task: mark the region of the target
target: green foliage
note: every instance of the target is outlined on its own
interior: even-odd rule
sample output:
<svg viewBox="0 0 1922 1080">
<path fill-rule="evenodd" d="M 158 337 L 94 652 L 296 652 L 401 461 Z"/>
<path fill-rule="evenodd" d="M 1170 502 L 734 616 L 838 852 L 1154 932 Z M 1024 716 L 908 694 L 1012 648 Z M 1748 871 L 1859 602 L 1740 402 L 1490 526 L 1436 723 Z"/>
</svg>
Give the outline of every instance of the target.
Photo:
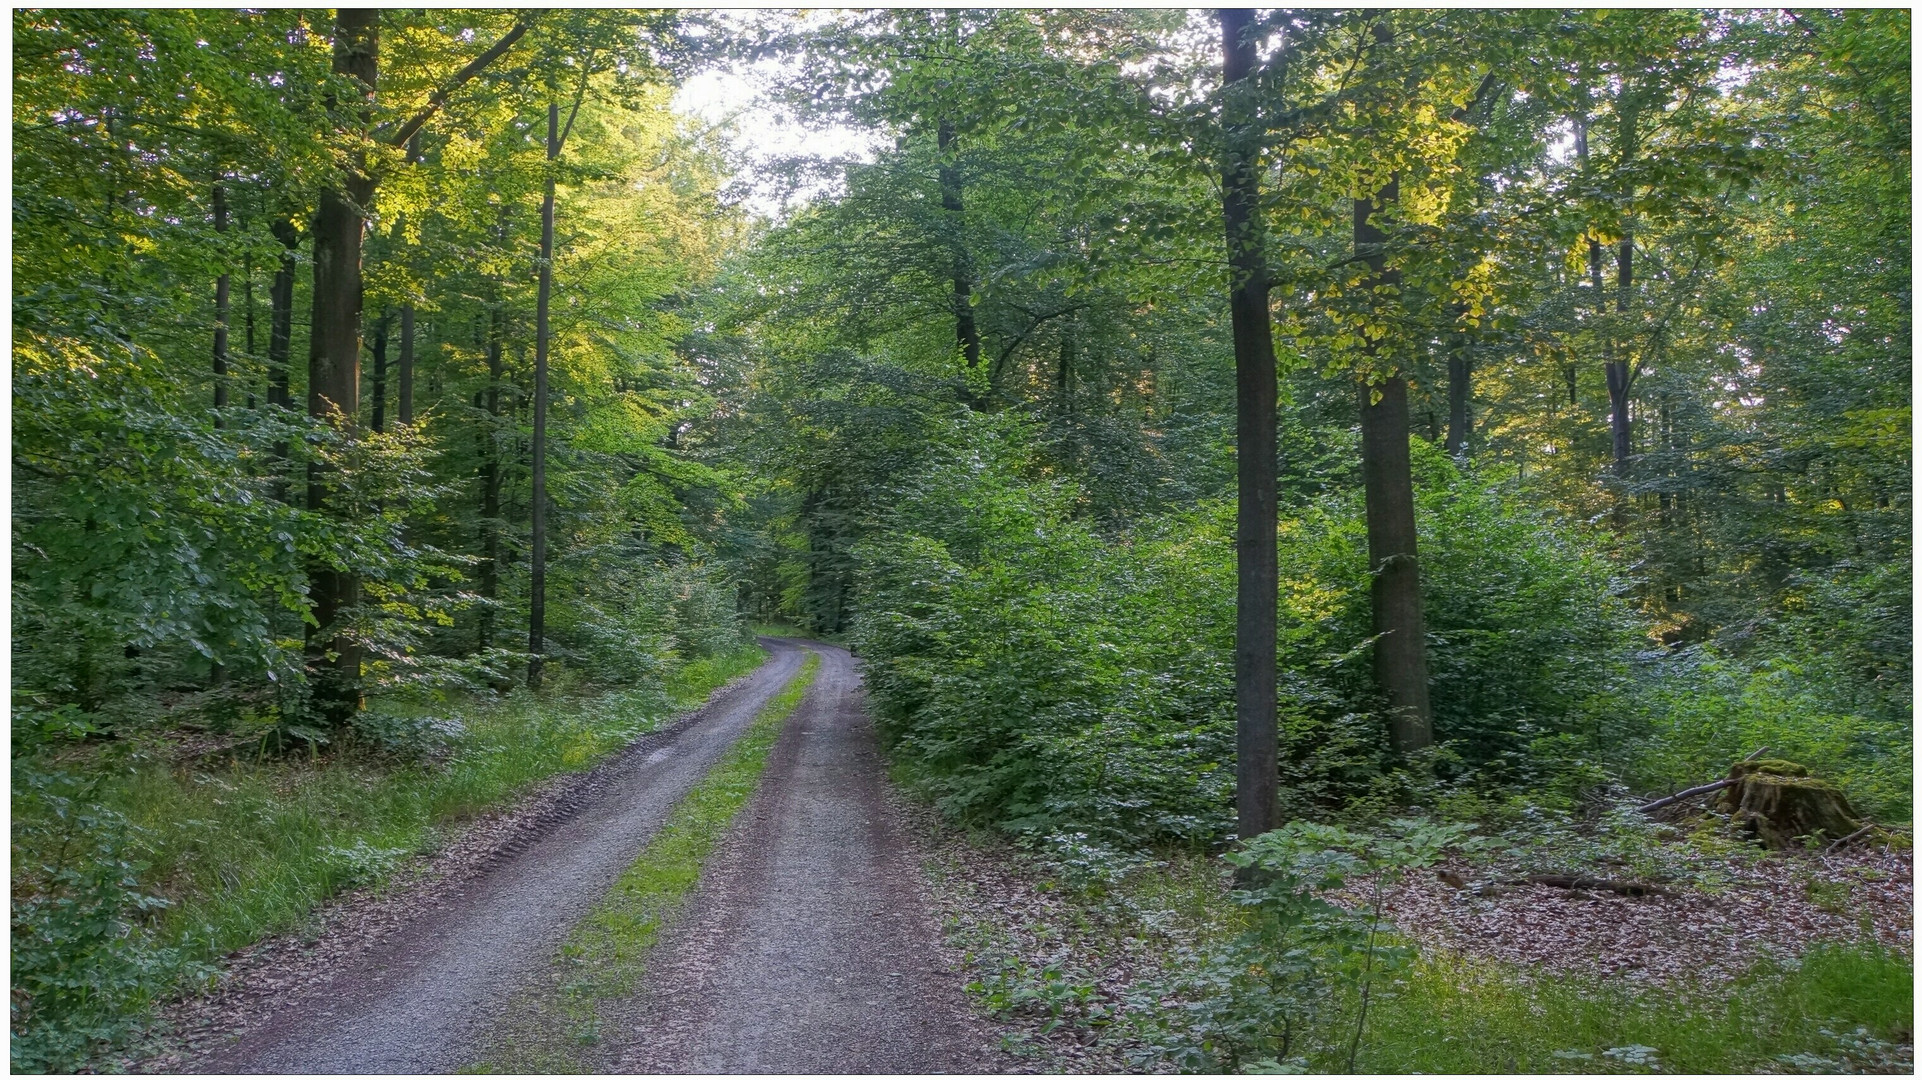
<svg viewBox="0 0 1922 1080">
<path fill-rule="evenodd" d="M 123 814 L 95 802 L 97 781 L 15 760 L 13 771 L 13 801 L 10 1051 L 13 1069 L 28 1072 L 72 1072 L 83 1068 L 100 1052 L 140 1030 L 143 1007 L 179 979 L 207 971 L 179 949 L 163 945 L 153 923 L 170 901 L 149 891 L 138 856 L 145 836 Z"/>
<path fill-rule="evenodd" d="M 921 472 L 898 482 L 887 537 L 864 546 L 855 643 L 865 662 L 872 700 L 895 753 L 951 815 L 1021 830 L 1083 829 L 1109 843 L 1168 839 L 1210 844 L 1231 829 L 1233 735 L 1231 640 L 1233 621 L 1232 508 L 1219 505 L 1145 520 L 1113 540 L 1070 514 L 1078 493 L 1067 484 L 1026 479 L 1019 423 L 998 419 L 959 426 Z M 1545 740 L 1562 740 L 1592 755 L 1630 733 L 1603 723 L 1632 657 L 1632 623 L 1614 596 L 1606 566 L 1576 532 L 1534 515 L 1432 453 L 1425 455 L 1420 509 L 1438 733 L 1453 749 L 1451 761 L 1496 783 L 1540 782 L 1553 765 L 1530 754 Z M 1311 499 L 1290 513 L 1281 530 L 1282 793 L 1292 813 L 1329 813 L 1375 789 L 1388 767 L 1365 665 L 1368 595 L 1358 501 L 1346 492 Z"/>
<path fill-rule="evenodd" d="M 317 904 L 346 889 L 379 883 L 407 856 L 432 849 L 446 830 L 559 773 L 583 771 L 763 659 L 758 647 L 717 654 L 678 670 L 667 687 L 656 681 L 570 699 L 527 695 L 442 706 L 440 715 L 377 711 L 359 717 L 352 745 L 311 761 L 248 758 L 176 768 L 163 759 L 113 758 L 89 762 L 85 776 L 45 770 L 32 758 L 16 756 L 14 814 L 15 1069 L 77 1069 L 136 1030 L 153 998 L 188 988 L 218 957 L 267 935 L 299 927 Z"/>
<path fill-rule="evenodd" d="M 1760 962 L 1730 986 L 1676 991 L 1638 991 L 1572 979 L 1526 975 L 1448 956 L 1424 957 L 1399 993 L 1380 1007 L 1356 1065 L 1363 1071 L 1449 1073 L 1502 1072 L 1534 1073 L 1641 1072 L 1711 1073 L 1904 1071 L 1908 1067 L 1913 1011 L 1913 968 L 1909 957 L 1872 946 L 1822 945 L 1790 963 Z"/>
<path fill-rule="evenodd" d="M 1247 929 L 1231 939 L 1174 959 L 1168 982 L 1142 987 L 1147 1053 L 1185 1072 L 1304 1072 L 1310 1063 L 1347 1062 L 1344 1071 L 1353 1072 L 1372 1004 L 1378 1006 L 1416 961 L 1414 949 L 1393 941 L 1379 909 L 1383 889 L 1409 870 L 1433 865 L 1448 849 L 1462 846 L 1472 827 L 1399 819 L 1381 834 L 1353 833 L 1338 827 L 1298 822 L 1257 837 L 1225 858 L 1253 883 L 1232 896 L 1246 912 Z M 1356 908 L 1333 901 L 1327 895 L 1364 880 L 1373 898 Z"/>
</svg>

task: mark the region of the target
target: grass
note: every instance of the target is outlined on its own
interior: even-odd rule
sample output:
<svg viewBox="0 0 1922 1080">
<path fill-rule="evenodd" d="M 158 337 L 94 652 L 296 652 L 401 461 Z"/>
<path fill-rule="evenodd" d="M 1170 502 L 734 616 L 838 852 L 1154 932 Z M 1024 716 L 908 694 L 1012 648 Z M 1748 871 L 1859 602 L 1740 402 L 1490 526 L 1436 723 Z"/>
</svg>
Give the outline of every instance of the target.
<svg viewBox="0 0 1922 1080">
<path fill-rule="evenodd" d="M 163 937 L 198 941 L 209 956 L 223 953 L 302 922 L 318 903 L 345 889 L 377 881 L 407 856 L 435 848 L 443 829 L 503 804 L 532 785 L 564 773 L 588 770 L 617 749 L 702 700 L 716 687 L 758 666 L 765 654 L 756 647 L 686 665 L 664 689 L 615 690 L 572 700 L 521 693 L 467 711 L 450 759 L 443 764 L 394 767 L 376 761 L 319 761 L 305 765 L 236 763 L 225 771 L 182 773 L 167 769 L 141 770 L 126 785 L 127 815 L 151 836 L 149 856 L 153 878 L 176 905 L 162 923 Z"/>
<path fill-rule="evenodd" d="M 151 1002 L 179 984 L 208 974 L 208 962 L 266 936 L 305 925 L 320 904 L 346 889 L 380 882 L 411 856 L 435 849 L 447 828 L 509 801 L 532 785 L 560 774 L 583 771 L 764 660 L 763 650 L 752 646 L 684 665 L 662 686 L 573 695 L 516 693 L 498 702 L 470 703 L 438 727 L 446 753 L 437 760 L 407 764 L 351 747 L 316 759 L 264 760 L 241 758 L 208 768 L 177 768 L 161 760 L 93 763 L 79 799 L 110 826 L 142 892 L 171 902 L 111 948 L 90 947 L 71 962 L 91 980 L 123 986 L 117 1001 L 85 1001 L 92 1047 L 76 1051 L 57 1029 L 83 1020 L 45 1012 L 33 1021 L 65 1049 L 51 1057 L 38 1057 L 16 1014 L 14 1059 L 76 1067 L 130 1035 Z M 15 783 L 14 863 L 87 837 L 61 820 L 22 820 L 20 785 Z"/>
<path fill-rule="evenodd" d="M 646 953 L 698 880 L 703 864 L 755 789 L 783 723 L 800 702 L 818 669 L 819 657 L 811 652 L 799 674 L 763 709 L 746 732 L 678 804 L 649 845 L 565 940 L 549 980 L 517 1001 L 483 1061 L 462 1071 L 486 1073 L 568 1073 L 597 1071 L 586 1053 L 599 1042 L 602 1002 L 632 995 L 644 973 Z"/>
<path fill-rule="evenodd" d="M 1834 944 L 1815 947 L 1792 966 L 1761 962 L 1732 984 L 1711 991 L 1633 993 L 1619 986 L 1565 979 L 1523 978 L 1508 970 L 1452 956 L 1425 957 L 1400 993 L 1380 1003 L 1371 1019 L 1357 1067 L 1366 1072 L 1406 1073 L 1521 1072 L 1622 1072 L 1747 1073 L 1759 1071 L 1832 1072 L 1885 1071 L 1901 1064 L 1896 1049 L 1912 1044 L 1913 982 L 1911 958 L 1875 946 Z"/>
</svg>

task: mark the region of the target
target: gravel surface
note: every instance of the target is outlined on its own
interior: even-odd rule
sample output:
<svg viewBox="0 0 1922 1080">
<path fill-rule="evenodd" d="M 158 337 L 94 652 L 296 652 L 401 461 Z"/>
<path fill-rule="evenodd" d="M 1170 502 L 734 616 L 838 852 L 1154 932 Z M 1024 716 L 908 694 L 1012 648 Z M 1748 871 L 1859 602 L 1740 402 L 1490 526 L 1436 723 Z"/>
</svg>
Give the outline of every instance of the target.
<svg viewBox="0 0 1922 1080">
<path fill-rule="evenodd" d="M 895 811 L 852 657 L 839 647 L 809 644 L 823 658 L 817 678 L 777 743 L 757 794 L 710 863 L 681 923 L 658 946 L 639 996 L 607 1013 L 604 1031 L 608 1071 L 699 1073 L 904 1073 L 1005 1071 L 1017 1063 L 998 1054 L 999 1032 L 969 1010 L 957 956 L 945 949 L 923 886 L 919 852 Z"/>
<path fill-rule="evenodd" d="M 693 717 L 637 742 L 540 815 L 548 820 L 516 832 L 488 871 L 437 895 L 426 896 L 390 930 L 351 955 L 333 956 L 279 976 L 287 991 L 273 996 L 238 1024 L 239 1040 L 172 1065 L 176 1071 L 232 1073 L 409 1073 L 450 1071 L 464 1062 L 518 982 L 547 962 L 572 925 L 630 864 L 684 792 L 704 774 L 799 668 L 805 652 L 789 641 L 762 639 L 773 655 L 758 671 L 719 693 Z"/>
</svg>

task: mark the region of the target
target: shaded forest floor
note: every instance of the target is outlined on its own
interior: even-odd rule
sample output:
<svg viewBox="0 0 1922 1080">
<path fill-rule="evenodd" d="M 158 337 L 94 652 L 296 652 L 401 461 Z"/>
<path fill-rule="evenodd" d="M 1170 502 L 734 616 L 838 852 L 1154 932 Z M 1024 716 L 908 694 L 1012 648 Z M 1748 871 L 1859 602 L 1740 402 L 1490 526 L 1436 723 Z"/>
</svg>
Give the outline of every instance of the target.
<svg viewBox="0 0 1922 1080">
<path fill-rule="evenodd" d="M 1638 897 L 1543 886 L 1491 887 L 1485 882 L 1507 876 L 1498 866 L 1443 866 L 1465 889 L 1429 870 L 1385 890 L 1383 907 L 1403 941 L 1420 948 L 1415 967 L 1377 995 L 1355 1062 L 1363 1072 L 1912 1072 L 1913 858 L 1908 851 L 1858 850 L 1832 855 L 1738 853 L 1691 861 L 1692 872 L 1657 895 Z M 1241 928 L 1225 865 L 1192 855 L 1106 868 L 1023 850 L 1001 839 L 947 829 L 924 811 L 920 819 L 932 853 L 927 864 L 951 942 L 966 953 L 976 1003 L 1014 1026 L 1006 1047 L 1038 1071 L 1170 1071 L 1167 1021 L 1193 1004 L 1169 997 L 1157 982 L 1193 964 L 1195 952 Z M 1308 1059 L 1312 1071 L 1342 1071 L 1340 1061 Z M 1352 1000 L 1331 1023 L 1353 1025 Z"/>
</svg>

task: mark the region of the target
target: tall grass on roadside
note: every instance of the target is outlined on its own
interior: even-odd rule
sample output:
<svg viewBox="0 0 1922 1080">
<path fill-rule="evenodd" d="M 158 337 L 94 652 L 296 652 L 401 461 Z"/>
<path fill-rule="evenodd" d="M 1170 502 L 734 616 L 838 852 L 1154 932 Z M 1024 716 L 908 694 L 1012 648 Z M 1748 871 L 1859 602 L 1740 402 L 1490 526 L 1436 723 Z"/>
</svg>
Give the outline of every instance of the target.
<svg viewBox="0 0 1922 1080">
<path fill-rule="evenodd" d="M 22 1071 L 72 1071 L 129 1036 L 152 1001 L 176 987 L 212 976 L 210 961 L 265 936 L 299 926 L 331 895 L 383 880 L 408 857 L 437 847 L 446 828 L 513 799 L 531 785 L 563 773 L 583 771 L 762 661 L 763 650 L 750 646 L 685 664 L 661 685 L 577 696 L 514 694 L 498 702 L 472 704 L 439 721 L 440 753 L 410 762 L 351 748 L 314 760 L 254 760 L 243 755 L 216 767 L 177 768 L 162 762 L 138 763 L 82 778 L 15 759 L 12 1066 Z M 69 899 L 22 900 L 22 872 L 73 879 L 55 888 Z"/>
<path fill-rule="evenodd" d="M 1885 1072 L 1912 1063 L 1913 969 L 1911 958 L 1874 945 L 1822 944 L 1790 963 L 1760 960 L 1741 979 L 1713 989 L 1631 991 L 1620 985 L 1552 977 L 1521 978 L 1496 966 L 1445 955 L 1427 956 L 1399 993 L 1382 1002 L 1372 1017 L 1358 1065 L 1361 1071 L 1386 1073 L 1799 1072 Z"/>
</svg>

